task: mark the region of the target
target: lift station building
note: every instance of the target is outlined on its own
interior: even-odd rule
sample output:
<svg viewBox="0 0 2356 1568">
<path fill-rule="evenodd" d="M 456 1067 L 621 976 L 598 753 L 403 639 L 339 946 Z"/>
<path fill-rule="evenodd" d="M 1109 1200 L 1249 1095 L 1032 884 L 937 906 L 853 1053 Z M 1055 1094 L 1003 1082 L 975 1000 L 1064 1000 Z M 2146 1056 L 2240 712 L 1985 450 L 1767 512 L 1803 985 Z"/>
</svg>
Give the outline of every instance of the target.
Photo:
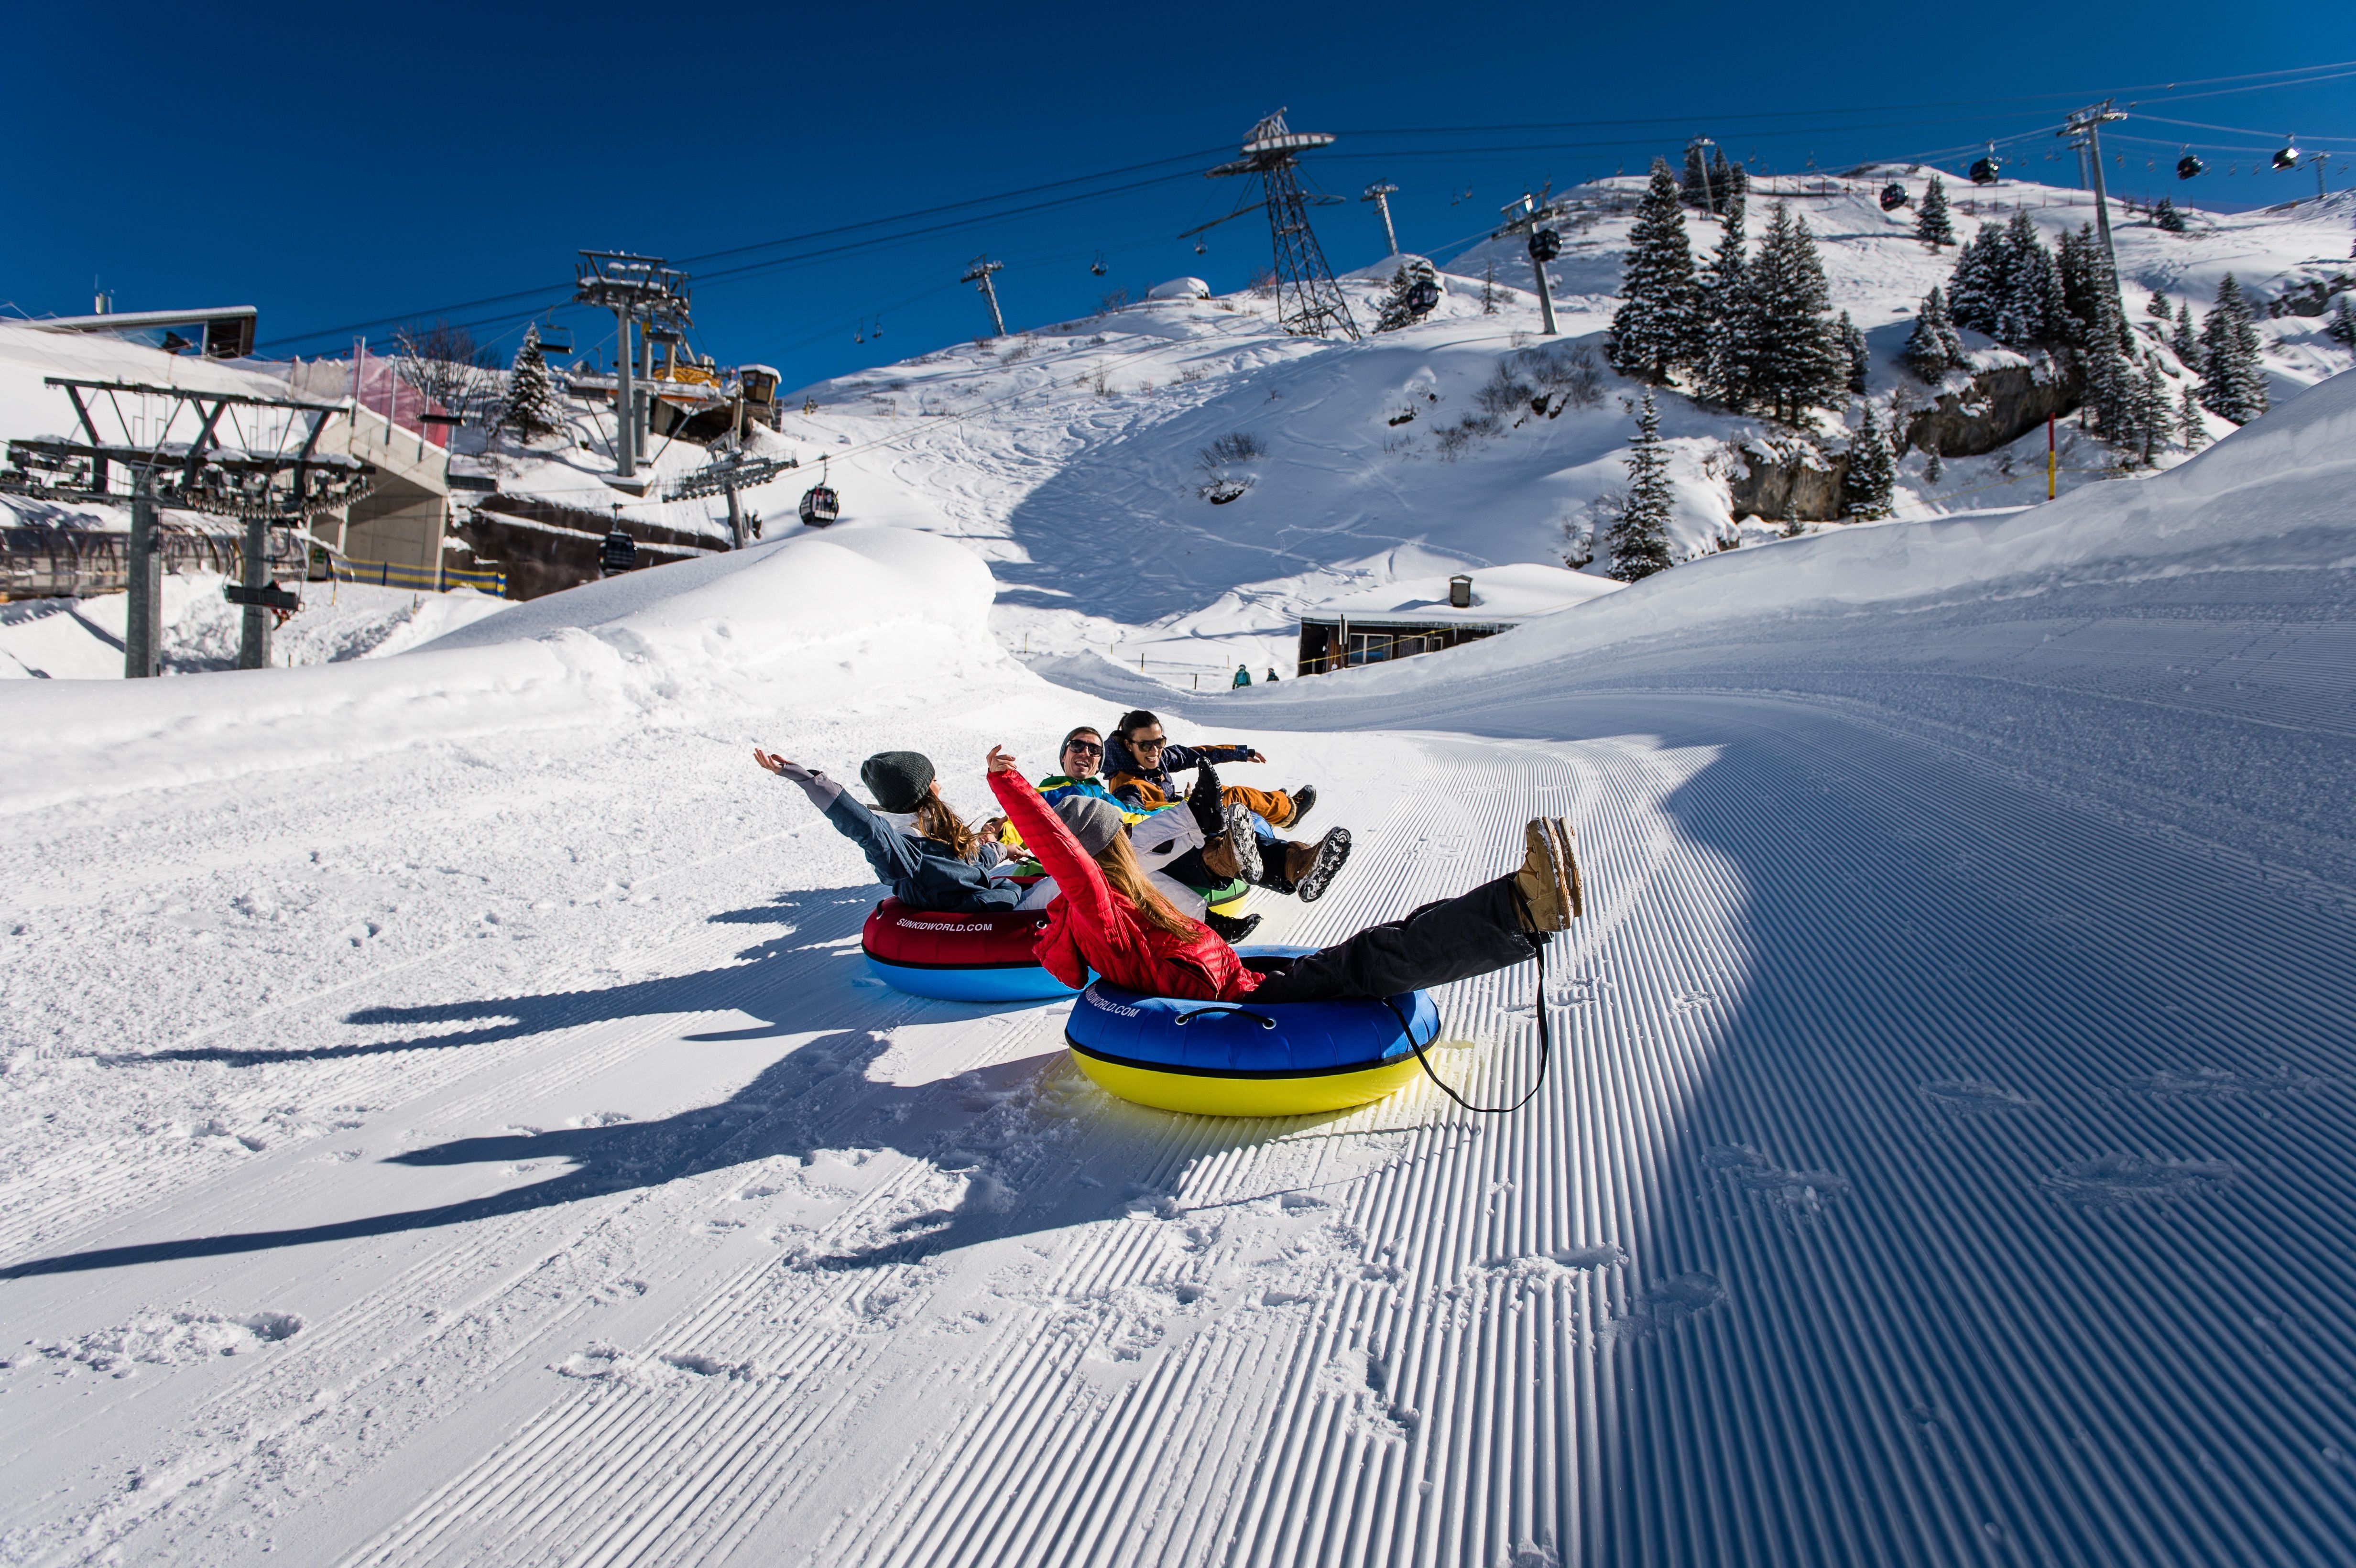
<svg viewBox="0 0 2356 1568">
<path fill-rule="evenodd" d="M 1613 592 L 1624 585 L 1612 580 L 1537 563 L 1515 563 L 1451 575 L 1401 580 L 1310 607 L 1301 616 L 1298 674 L 1306 676 L 1437 651 L 1490 636 Z"/>
</svg>

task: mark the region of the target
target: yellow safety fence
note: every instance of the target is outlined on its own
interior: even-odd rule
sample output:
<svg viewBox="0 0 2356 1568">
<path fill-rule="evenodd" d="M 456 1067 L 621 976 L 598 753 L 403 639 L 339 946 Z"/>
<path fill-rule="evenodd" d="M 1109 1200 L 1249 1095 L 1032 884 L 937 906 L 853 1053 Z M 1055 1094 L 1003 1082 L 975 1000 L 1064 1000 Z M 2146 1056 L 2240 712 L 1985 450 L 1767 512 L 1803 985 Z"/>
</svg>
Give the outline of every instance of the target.
<svg viewBox="0 0 2356 1568">
<path fill-rule="evenodd" d="M 335 581 L 426 592 L 444 592 L 459 588 L 468 588 L 504 597 L 508 580 L 505 571 L 489 569 L 463 569 L 445 566 L 425 567 L 337 556 L 331 559 L 330 570 Z"/>
</svg>

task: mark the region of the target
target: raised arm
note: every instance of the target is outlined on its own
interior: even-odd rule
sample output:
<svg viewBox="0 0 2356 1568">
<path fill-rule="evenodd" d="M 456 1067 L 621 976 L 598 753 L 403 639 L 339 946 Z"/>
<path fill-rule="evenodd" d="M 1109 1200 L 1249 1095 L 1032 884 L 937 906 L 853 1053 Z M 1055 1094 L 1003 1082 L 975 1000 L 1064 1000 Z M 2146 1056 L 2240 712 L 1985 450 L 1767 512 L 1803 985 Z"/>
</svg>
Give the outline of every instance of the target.
<svg viewBox="0 0 2356 1568">
<path fill-rule="evenodd" d="M 1174 743 L 1165 748 L 1162 758 L 1163 766 L 1172 772 L 1185 771 L 1207 763 L 1215 764 L 1232 763 L 1262 763 L 1267 760 L 1261 753 L 1248 746 L 1228 744 L 1221 745 L 1188 746 Z"/>
<path fill-rule="evenodd" d="M 1085 852 L 1061 819 L 1031 784 L 1013 768 L 1013 759 L 995 747 L 991 755 L 990 787 L 1028 848 L 1047 873 L 1055 878 L 1063 899 L 1070 902 L 1086 925 L 1098 931 L 1113 930 L 1115 905 L 1120 902 L 1092 858 Z"/>
<path fill-rule="evenodd" d="M 837 830 L 858 844 L 879 880 L 891 886 L 915 875 L 921 862 L 914 845 L 902 833 L 875 816 L 823 773 L 755 749 L 755 761 L 766 769 L 798 784 Z"/>
</svg>

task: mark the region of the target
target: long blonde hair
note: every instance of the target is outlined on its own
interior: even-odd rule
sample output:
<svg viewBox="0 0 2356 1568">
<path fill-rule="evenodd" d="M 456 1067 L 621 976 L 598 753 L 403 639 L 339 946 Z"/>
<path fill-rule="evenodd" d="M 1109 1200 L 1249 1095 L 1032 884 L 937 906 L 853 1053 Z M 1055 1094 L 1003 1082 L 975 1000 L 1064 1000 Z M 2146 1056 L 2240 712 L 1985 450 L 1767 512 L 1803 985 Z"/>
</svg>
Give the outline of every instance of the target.
<svg viewBox="0 0 2356 1568">
<path fill-rule="evenodd" d="M 937 795 L 926 795 L 919 803 L 914 814 L 912 826 L 918 836 L 948 844 L 958 859 L 971 861 L 976 858 L 980 841 L 975 832 L 947 802 Z"/>
<path fill-rule="evenodd" d="M 1134 853 L 1125 834 L 1117 834 L 1093 858 L 1112 889 L 1130 901 L 1142 923 L 1182 939 L 1194 936 L 1204 928 L 1174 908 L 1154 886 Z"/>
</svg>

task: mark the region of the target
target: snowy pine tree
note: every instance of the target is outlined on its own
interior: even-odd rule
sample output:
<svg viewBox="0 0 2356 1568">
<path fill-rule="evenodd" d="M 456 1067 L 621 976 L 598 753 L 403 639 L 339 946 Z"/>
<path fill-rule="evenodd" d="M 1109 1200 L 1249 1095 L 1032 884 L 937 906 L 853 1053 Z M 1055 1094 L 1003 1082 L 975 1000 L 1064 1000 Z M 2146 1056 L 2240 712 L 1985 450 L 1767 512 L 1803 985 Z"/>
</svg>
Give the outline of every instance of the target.
<svg viewBox="0 0 2356 1568">
<path fill-rule="evenodd" d="M 1927 383 L 1937 384 L 1948 369 L 1963 362 L 1964 347 L 1951 322 L 1941 289 L 1934 286 L 1919 309 L 1914 327 L 1901 351 L 1901 358 L 1910 370 Z"/>
<path fill-rule="evenodd" d="M 2180 364 L 2188 369 L 2196 368 L 2200 363 L 2199 341 L 2195 331 L 2189 302 L 2180 302 L 2179 306 L 2169 347 Z"/>
<path fill-rule="evenodd" d="M 2236 424 L 2245 424 L 2267 411 L 2269 395 L 2260 358 L 2260 339 L 2235 276 L 2228 272 L 2219 287 L 2214 308 L 2208 315 L 2201 327 L 2202 405 Z"/>
<path fill-rule="evenodd" d="M 527 327 L 525 336 L 509 373 L 507 389 L 498 425 L 528 439 L 554 432 L 563 427 L 562 410 L 545 360 L 535 324 Z"/>
<path fill-rule="evenodd" d="M 1745 270 L 1745 203 L 1739 195 L 1726 207 L 1719 246 L 1698 286 L 1701 351 L 1697 359 L 1697 378 L 1705 393 L 1738 411 L 1746 405 L 1750 369 L 1744 348 L 1748 300 Z"/>
<path fill-rule="evenodd" d="M 2173 313 L 2165 294 L 2154 288 L 2147 305 L 2147 315 L 2164 324 L 2170 322 Z"/>
<path fill-rule="evenodd" d="M 2143 464 L 2152 464 L 2157 449 L 2168 440 L 2174 414 L 2169 394 L 2169 379 L 2155 350 L 2145 355 L 2132 410 Z"/>
<path fill-rule="evenodd" d="M 1813 236 L 1804 219 L 1794 216 L 1787 203 L 1779 203 L 1762 243 L 1748 263 L 1743 352 L 1751 368 L 1750 395 L 1786 423 L 1796 423 L 1807 409 L 1833 406 L 1846 389 L 1847 366 L 1829 310 L 1828 287 Z"/>
<path fill-rule="evenodd" d="M 1623 375 L 1657 383 L 1666 381 L 1675 368 L 1690 363 L 1697 357 L 1697 281 L 1675 176 L 1665 160 L 1655 159 L 1650 184 L 1631 232 L 1623 272 L 1622 304 L 1614 315 L 1607 341 L 1607 358 Z"/>
<path fill-rule="evenodd" d="M 1915 238 L 1936 252 L 1942 246 L 1955 243 L 1955 238 L 1942 179 L 1934 175 L 1929 179 L 1923 197 L 1918 205 Z"/>
<path fill-rule="evenodd" d="M 1498 314 L 1498 297 L 1494 282 L 1494 264 L 1493 261 L 1486 265 L 1483 287 L 1480 298 L 1481 311 L 1483 315 L 1494 315 Z"/>
<path fill-rule="evenodd" d="M 1620 516 L 1608 533 L 1612 557 L 1611 576 L 1631 583 L 1672 566 L 1667 536 L 1674 494 L 1668 475 L 1667 457 L 1659 435 L 1659 419 L 1653 392 L 1645 392 L 1637 416 L 1638 432 L 1626 461 L 1631 484 Z"/>
<path fill-rule="evenodd" d="M 2345 347 L 2356 349 L 2356 296 L 2343 293 L 2339 298 L 2331 320 L 2325 328 L 2327 336 Z"/>
<path fill-rule="evenodd" d="M 2056 337 L 2083 347 L 2092 343 L 2092 328 L 2104 300 L 2115 301 L 2117 292 L 2106 254 L 2089 223 L 2074 233 L 2064 231 L 2054 266 L 2060 281 L 2062 318 L 2055 323 Z"/>
<path fill-rule="evenodd" d="M 1961 251 L 1947 290 L 1948 311 L 1954 325 L 1984 333 L 2008 346 L 2023 347 L 2072 340 L 2060 267 L 2026 213 L 2019 213 L 2008 226 L 1984 225 Z"/>
<path fill-rule="evenodd" d="M 1747 189 L 1748 173 L 1741 165 L 1729 163 L 1722 149 L 1713 148 L 1710 160 L 1706 167 L 1698 139 L 1686 149 L 1684 170 L 1680 181 L 1680 197 L 1686 205 L 1697 210 L 1715 214 L 1725 213 L 1730 202 L 1740 200 Z"/>
<path fill-rule="evenodd" d="M 1869 366 L 1869 347 L 1863 333 L 1854 323 L 1848 312 L 1843 311 L 1838 318 L 1837 330 L 1847 361 L 1847 387 L 1851 394 L 1861 397 L 1867 394 Z"/>
<path fill-rule="evenodd" d="M 2177 419 L 2179 438 L 2189 451 L 2196 451 L 2207 442 L 2207 432 L 2202 411 L 2194 386 L 2187 385 L 2180 390 Z"/>
<path fill-rule="evenodd" d="M 1413 307 L 1409 295 L 1419 283 L 1429 282 L 1436 287 L 1441 286 L 1434 266 L 1427 258 L 1415 255 L 1403 255 L 1387 293 L 1378 304 L 1375 332 L 1394 331 L 1411 325 L 1422 317 Z"/>
<path fill-rule="evenodd" d="M 1851 443 L 1849 464 L 1843 476 L 1842 495 L 1844 510 L 1849 515 L 1869 520 L 1888 517 L 1893 510 L 1895 467 L 1893 453 L 1879 424 L 1872 402 L 1866 403 L 1860 426 Z"/>
<path fill-rule="evenodd" d="M 2187 231 L 2187 226 L 2181 215 L 2174 207 L 2169 197 L 2161 197 L 2155 205 L 2152 215 L 2155 227 L 2166 232 L 2181 234 Z"/>
<path fill-rule="evenodd" d="M 1942 480 L 1944 470 L 1942 460 L 1935 443 L 1927 453 L 1923 473 L 1924 482 L 1935 485 Z"/>
</svg>

